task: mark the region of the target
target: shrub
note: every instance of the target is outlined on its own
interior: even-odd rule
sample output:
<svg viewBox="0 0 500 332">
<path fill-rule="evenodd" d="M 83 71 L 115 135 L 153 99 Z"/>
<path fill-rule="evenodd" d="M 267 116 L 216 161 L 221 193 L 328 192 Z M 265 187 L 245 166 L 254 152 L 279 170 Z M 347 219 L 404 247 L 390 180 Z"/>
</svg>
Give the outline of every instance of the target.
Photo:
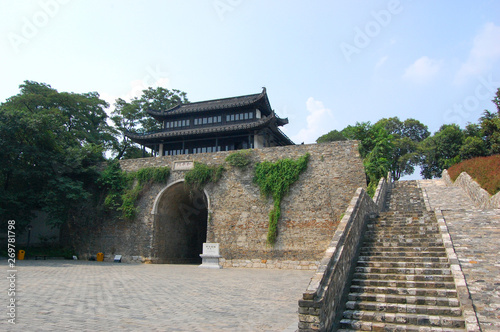
<svg viewBox="0 0 500 332">
<path fill-rule="evenodd" d="M 223 166 L 209 166 L 203 163 L 195 162 L 194 164 L 194 168 L 187 172 L 184 177 L 185 184 L 191 188 L 200 190 L 207 184 L 210 182 L 214 183 L 218 181 L 222 175 L 222 173 L 224 170 Z"/>
<path fill-rule="evenodd" d="M 253 150 L 242 150 L 232 153 L 225 159 L 228 164 L 234 167 L 244 168 L 245 167 L 249 164 L 251 160 L 250 159 L 252 151 Z"/>
<path fill-rule="evenodd" d="M 106 196 L 104 200 L 104 204 L 108 209 L 120 211 L 123 219 L 132 220 L 135 218 L 137 211 L 136 204 L 138 199 L 146 187 L 153 183 L 166 183 L 170 174 L 170 169 L 167 167 L 147 168 L 143 168 L 135 172 L 127 173 L 121 170 L 120 165 L 118 161 L 114 161 L 109 163 L 107 168 L 102 172 L 98 182 L 102 188 L 106 191 Z"/>
<path fill-rule="evenodd" d="M 462 172 L 466 172 L 484 189 L 490 194 L 493 195 L 500 191 L 500 155 L 492 155 L 494 156 L 483 157 L 479 157 L 467 160 L 452 166 L 448 170 L 451 179 L 455 181 Z"/>
</svg>

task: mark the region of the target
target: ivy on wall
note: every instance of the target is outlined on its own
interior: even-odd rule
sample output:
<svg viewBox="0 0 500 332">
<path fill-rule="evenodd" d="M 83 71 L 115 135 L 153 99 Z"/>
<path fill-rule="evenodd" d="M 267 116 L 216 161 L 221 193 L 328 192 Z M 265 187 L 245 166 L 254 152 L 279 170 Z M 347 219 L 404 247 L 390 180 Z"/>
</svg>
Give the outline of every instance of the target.
<svg viewBox="0 0 500 332">
<path fill-rule="evenodd" d="M 121 170 L 120 165 L 118 161 L 114 161 L 109 163 L 106 169 L 102 172 L 98 182 L 101 188 L 106 192 L 106 196 L 104 200 L 104 204 L 108 209 L 120 212 L 123 219 L 128 220 L 134 220 L 137 213 L 137 209 L 136 204 L 138 199 L 145 189 L 154 183 L 166 183 L 170 174 L 170 168 L 166 167 L 157 167 L 143 168 L 135 172 L 125 172 Z"/>
<path fill-rule="evenodd" d="M 275 162 L 271 162 L 267 161 L 256 164 L 255 171 L 254 181 L 259 187 L 262 195 L 265 197 L 271 196 L 273 200 L 273 207 L 269 214 L 269 222 L 267 240 L 269 244 L 275 244 L 277 236 L 277 227 L 278 221 L 281 215 L 281 204 L 282 198 L 289 192 L 289 187 L 299 179 L 300 174 L 306 170 L 310 155 L 308 153 L 296 160 L 288 159 L 282 159 Z"/>
<path fill-rule="evenodd" d="M 187 171 L 184 177 L 185 185 L 189 187 L 194 189 L 201 190 L 204 186 L 210 182 L 215 183 L 221 178 L 224 168 L 222 165 L 218 166 L 209 166 L 205 164 L 197 162 L 194 162 L 194 166 L 192 170 Z"/>
<path fill-rule="evenodd" d="M 226 157 L 225 161 L 231 166 L 240 168 L 244 168 L 251 163 L 251 156 L 252 150 L 241 150 L 236 152 L 235 152 Z"/>
</svg>

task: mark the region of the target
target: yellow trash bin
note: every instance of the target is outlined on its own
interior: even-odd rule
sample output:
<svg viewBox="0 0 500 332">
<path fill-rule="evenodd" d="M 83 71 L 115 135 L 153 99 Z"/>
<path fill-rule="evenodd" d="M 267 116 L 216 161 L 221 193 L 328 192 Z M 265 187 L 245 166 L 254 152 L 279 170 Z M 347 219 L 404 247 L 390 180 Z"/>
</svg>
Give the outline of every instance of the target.
<svg viewBox="0 0 500 332">
<path fill-rule="evenodd" d="M 24 260 L 25 256 L 25 251 L 23 250 L 19 250 L 18 253 L 18 260 Z"/>
<path fill-rule="evenodd" d="M 104 259 L 104 254 L 100 252 L 101 253 L 97 253 L 96 258 L 97 261 L 101 261 L 101 263 Z"/>
</svg>

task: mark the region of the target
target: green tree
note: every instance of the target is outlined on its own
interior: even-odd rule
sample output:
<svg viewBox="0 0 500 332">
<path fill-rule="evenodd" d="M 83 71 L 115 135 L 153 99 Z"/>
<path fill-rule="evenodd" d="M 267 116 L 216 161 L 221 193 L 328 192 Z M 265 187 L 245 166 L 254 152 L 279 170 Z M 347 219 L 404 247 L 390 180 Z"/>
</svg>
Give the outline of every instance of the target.
<svg viewBox="0 0 500 332">
<path fill-rule="evenodd" d="M 114 132 L 116 141 L 112 149 L 116 155 L 116 159 L 138 158 L 142 156 L 142 150 L 125 136 L 125 132 L 144 133 L 153 132 L 162 130 L 162 124 L 150 116 L 147 112 L 148 110 L 161 111 L 165 111 L 174 107 L 177 105 L 189 102 L 186 96 L 186 93 L 176 89 L 170 90 L 161 87 L 155 88 L 149 88 L 143 91 L 141 98 L 134 98 L 132 101 L 128 102 L 120 98 L 116 100 L 114 110 L 111 118 L 116 128 Z"/>
<path fill-rule="evenodd" d="M 419 147 L 421 158 L 420 162 L 422 167 L 421 174 L 424 178 L 429 179 L 437 177 L 440 177 L 443 170 L 461 161 L 460 152 L 464 139 L 464 133 L 457 124 L 446 124 L 441 126 L 438 132 L 422 141 Z"/>
<path fill-rule="evenodd" d="M 359 151 L 362 158 L 364 159 L 373 148 L 374 146 L 374 140 L 370 139 L 372 126 L 370 122 L 358 122 L 353 126 L 349 125 L 341 131 L 342 135 L 349 140 L 359 140 L 360 144 Z"/>
<path fill-rule="evenodd" d="M 482 132 L 485 142 L 487 153 L 488 155 L 499 154 L 500 152 L 500 115 L 485 110 L 482 117 L 480 119 L 481 123 L 480 124 Z"/>
<path fill-rule="evenodd" d="M 418 144 L 430 135 L 426 126 L 417 120 L 411 118 L 401 122 L 398 117 L 380 119 L 375 125 L 384 127 L 393 137 L 392 143 L 393 143 L 392 155 L 387 157 L 390 162 L 390 167 L 389 168 L 392 173 L 394 180 L 399 180 L 402 176 L 412 174 L 414 171 L 414 167 L 419 163 L 418 150 Z"/>
<path fill-rule="evenodd" d="M 125 135 L 126 132 L 141 132 L 143 129 L 141 122 L 144 116 L 140 108 L 140 104 L 137 98 L 134 99 L 129 103 L 119 97 L 115 103 L 115 107 L 111 119 L 115 127 L 115 136 L 116 138 L 115 143 L 111 150 L 117 154 L 115 159 L 142 158 L 142 150 Z"/>
<path fill-rule="evenodd" d="M 104 149 L 112 143 L 111 129 L 106 122 L 107 115 L 103 109 L 108 106 L 95 92 L 82 94 L 59 92 L 46 84 L 26 80 L 20 87 L 20 93 L 10 98 L 0 105 L 0 185 L 0 213 L 7 219 L 15 219 L 21 228 L 30 222 L 34 211 L 45 211 L 48 215 L 48 222 L 56 227 L 75 215 L 81 203 L 91 199 L 91 191 L 97 177 L 96 164 L 103 160 Z"/>
<path fill-rule="evenodd" d="M 390 158 L 394 149 L 393 140 L 393 136 L 388 133 L 382 126 L 374 126 L 370 132 L 367 139 L 373 147 L 366 157 L 363 161 L 368 180 L 368 194 L 373 197 L 380 178 L 385 177 L 389 170 L 390 170 L 391 162 Z"/>
<path fill-rule="evenodd" d="M 347 140 L 342 133 L 336 130 L 333 130 L 328 133 L 321 136 L 315 141 L 318 143 L 323 143 L 337 141 L 342 141 Z"/>
</svg>

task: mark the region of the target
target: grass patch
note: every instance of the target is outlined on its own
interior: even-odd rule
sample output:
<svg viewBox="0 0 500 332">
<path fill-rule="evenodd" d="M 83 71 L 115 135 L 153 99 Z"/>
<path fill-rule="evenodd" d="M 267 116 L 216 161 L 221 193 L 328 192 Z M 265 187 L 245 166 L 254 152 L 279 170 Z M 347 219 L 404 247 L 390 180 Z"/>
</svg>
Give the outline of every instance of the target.
<svg viewBox="0 0 500 332">
<path fill-rule="evenodd" d="M 461 172 L 466 172 L 484 189 L 490 194 L 493 195 L 500 191 L 500 155 L 492 155 L 494 156 L 483 157 L 479 157 L 463 161 L 449 168 L 448 172 L 453 182 L 457 179 Z"/>
</svg>

